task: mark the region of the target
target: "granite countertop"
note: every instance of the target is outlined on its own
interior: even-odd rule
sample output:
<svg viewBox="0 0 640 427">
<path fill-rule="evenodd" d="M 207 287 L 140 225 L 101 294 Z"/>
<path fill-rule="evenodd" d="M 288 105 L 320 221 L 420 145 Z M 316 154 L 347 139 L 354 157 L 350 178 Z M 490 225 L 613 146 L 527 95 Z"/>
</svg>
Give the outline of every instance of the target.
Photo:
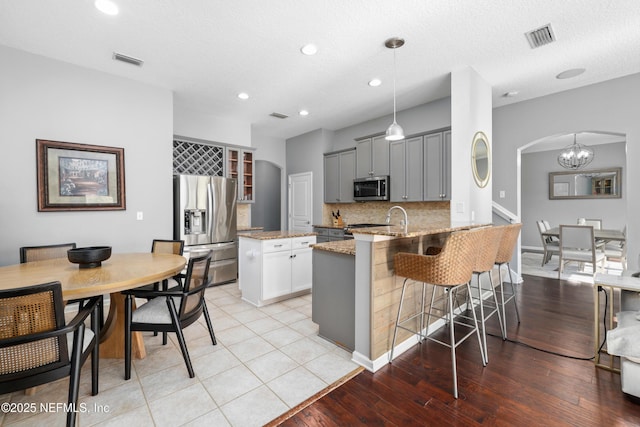
<svg viewBox="0 0 640 427">
<path fill-rule="evenodd" d="M 274 231 L 260 232 L 256 232 L 249 234 L 241 234 L 240 237 L 261 240 L 279 239 L 310 236 L 314 236 L 318 234 L 314 232 L 301 232 L 289 231 L 283 230 L 285 231 Z"/>
<path fill-rule="evenodd" d="M 264 227 L 255 227 L 247 226 L 245 227 L 239 227 L 237 228 L 237 232 L 255 231 L 259 230 L 263 230 Z"/>
<path fill-rule="evenodd" d="M 333 252 L 342 254 L 355 256 L 355 240 L 349 239 L 350 240 L 335 241 L 319 243 L 312 245 L 314 250 L 320 250 L 329 252 Z"/>
<path fill-rule="evenodd" d="M 447 233 L 455 231 L 491 225 L 490 223 L 484 224 L 465 222 L 452 223 L 448 221 L 442 221 L 424 225 L 410 225 L 407 227 L 397 225 L 374 227 L 351 229 L 355 237 L 357 234 L 376 235 L 395 237 L 415 237 L 434 234 Z"/>
<path fill-rule="evenodd" d="M 341 225 L 334 225 L 332 224 L 328 225 L 325 224 L 321 225 L 313 225 L 313 227 L 324 228 L 339 229 L 343 229 L 347 226 L 345 224 Z"/>
</svg>

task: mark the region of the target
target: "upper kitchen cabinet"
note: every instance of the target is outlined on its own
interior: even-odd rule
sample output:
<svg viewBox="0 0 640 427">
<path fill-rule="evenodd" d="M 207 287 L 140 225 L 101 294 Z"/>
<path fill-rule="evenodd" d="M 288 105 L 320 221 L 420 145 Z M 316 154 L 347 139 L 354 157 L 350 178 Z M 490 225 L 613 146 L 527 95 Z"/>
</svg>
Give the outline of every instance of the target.
<svg viewBox="0 0 640 427">
<path fill-rule="evenodd" d="M 423 137 L 419 136 L 410 139 L 398 141 L 394 141 L 390 143 L 390 201 L 396 202 L 423 201 L 423 169 L 424 153 Z"/>
<path fill-rule="evenodd" d="M 438 201 L 451 199 L 451 174 L 450 170 L 451 154 L 451 130 L 424 135 L 424 201 Z"/>
<path fill-rule="evenodd" d="M 350 149 L 348 150 L 332 153 L 328 153 L 324 155 L 324 203 L 346 203 L 353 202 L 353 182 L 356 172 L 356 149 Z"/>
<path fill-rule="evenodd" d="M 356 178 L 364 178 L 372 176 L 384 176 L 389 175 L 390 170 L 389 163 L 389 142 L 385 138 L 383 134 L 381 136 L 365 138 L 356 140 L 356 163 L 357 167 L 356 174 Z"/>
<path fill-rule="evenodd" d="M 254 170 L 254 154 L 253 150 L 227 147 L 227 177 L 238 179 L 238 202 L 254 203 L 254 178 L 253 174 Z"/>
</svg>

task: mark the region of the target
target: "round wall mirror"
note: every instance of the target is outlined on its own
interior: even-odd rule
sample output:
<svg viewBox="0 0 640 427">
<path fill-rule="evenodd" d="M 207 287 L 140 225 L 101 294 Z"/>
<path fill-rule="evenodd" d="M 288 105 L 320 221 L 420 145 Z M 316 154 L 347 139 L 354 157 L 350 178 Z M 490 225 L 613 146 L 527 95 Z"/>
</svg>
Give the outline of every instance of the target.
<svg viewBox="0 0 640 427">
<path fill-rule="evenodd" d="M 487 137 L 483 132 L 479 131 L 474 135 L 472 145 L 471 155 L 472 167 L 474 179 L 477 185 L 482 188 L 488 184 L 490 176 L 491 164 L 491 160 L 489 143 Z"/>
</svg>

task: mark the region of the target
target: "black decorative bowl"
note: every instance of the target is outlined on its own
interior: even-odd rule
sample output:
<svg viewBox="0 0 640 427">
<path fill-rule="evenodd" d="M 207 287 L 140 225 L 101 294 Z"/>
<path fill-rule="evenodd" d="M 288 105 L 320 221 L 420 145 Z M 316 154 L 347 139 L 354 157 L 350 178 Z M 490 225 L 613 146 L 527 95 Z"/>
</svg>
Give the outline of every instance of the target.
<svg viewBox="0 0 640 427">
<path fill-rule="evenodd" d="M 92 247 L 76 248 L 68 250 L 68 260 L 72 263 L 79 264 L 79 268 L 83 269 L 86 268 L 93 268 L 101 266 L 101 262 L 108 259 L 111 255 L 112 249 L 110 246 L 96 246 Z"/>
</svg>

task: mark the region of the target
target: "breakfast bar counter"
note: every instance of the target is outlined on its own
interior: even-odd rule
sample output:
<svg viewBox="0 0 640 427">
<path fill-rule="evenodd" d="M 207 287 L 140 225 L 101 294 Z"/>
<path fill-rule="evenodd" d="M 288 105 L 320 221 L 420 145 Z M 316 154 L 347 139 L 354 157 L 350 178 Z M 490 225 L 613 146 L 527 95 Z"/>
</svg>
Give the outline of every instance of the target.
<svg viewBox="0 0 640 427">
<path fill-rule="evenodd" d="M 369 370 L 374 372 L 387 364 L 400 297 L 403 279 L 394 275 L 393 258 L 397 252 L 423 253 L 430 246 L 442 246 L 451 232 L 489 225 L 466 222 L 435 221 L 416 225 L 371 227 L 352 230 L 355 240 L 355 349 L 352 355 L 354 361 Z M 406 331 L 400 331 L 395 353 L 399 354 L 415 344 L 415 338 Z M 411 304 L 410 298 L 406 298 L 405 304 Z"/>
</svg>

